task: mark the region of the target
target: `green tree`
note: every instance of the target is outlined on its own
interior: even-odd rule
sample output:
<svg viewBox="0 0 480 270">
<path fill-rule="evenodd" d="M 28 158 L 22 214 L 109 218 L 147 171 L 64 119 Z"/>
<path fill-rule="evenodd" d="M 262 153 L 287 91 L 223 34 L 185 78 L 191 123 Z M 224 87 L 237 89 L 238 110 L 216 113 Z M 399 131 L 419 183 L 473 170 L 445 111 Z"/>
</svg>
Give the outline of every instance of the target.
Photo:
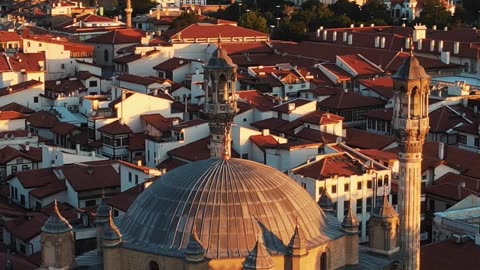
<svg viewBox="0 0 480 270">
<path fill-rule="evenodd" d="M 348 0 L 338 0 L 338 1 L 328 7 L 337 15 L 343 15 L 348 16 L 348 18 L 354 21 L 359 21 L 360 19 L 360 8 L 358 4 L 355 3 L 357 2 L 352 2 Z"/>
<path fill-rule="evenodd" d="M 262 32 L 266 33 L 268 32 L 268 28 L 266 19 L 259 13 L 252 11 L 248 12 L 247 12 L 241 16 L 239 21 L 238 24 L 239 26 Z"/>
<path fill-rule="evenodd" d="M 281 23 L 279 28 L 278 29 L 274 29 L 274 31 L 273 35 L 274 39 L 286 40 L 295 41 L 299 42 L 305 39 L 307 29 L 307 25 L 302 21 L 290 21 L 286 20 Z"/>
<path fill-rule="evenodd" d="M 419 16 L 415 21 L 426 25 L 429 27 L 436 25 L 441 28 L 450 25 L 452 18 L 451 14 L 442 3 L 440 0 L 426 0 L 422 11 Z"/>
<path fill-rule="evenodd" d="M 180 27 L 185 27 L 198 22 L 199 20 L 198 16 L 196 13 L 192 13 L 184 12 L 174 20 L 170 26 L 170 29 L 172 29 Z"/>
<path fill-rule="evenodd" d="M 480 27 L 480 1 L 476 0 L 463 0 L 462 3 L 464 9 L 466 14 L 467 15 L 465 19 L 466 23 L 471 24 L 475 24 L 476 22 L 477 27 Z"/>
<path fill-rule="evenodd" d="M 143 14 L 148 13 L 149 9 L 150 9 L 156 5 L 156 1 L 154 0 L 132 0 L 132 6 L 134 15 L 139 14 Z"/>
<path fill-rule="evenodd" d="M 388 23 L 392 23 L 392 20 L 386 5 L 384 4 L 382 0 L 368 0 L 362 7 L 360 13 L 360 19 L 364 22 L 371 23 L 375 23 L 375 24 L 380 23 L 380 25 L 384 25 Z M 374 21 L 378 22 L 377 23 L 373 22 Z"/>
</svg>

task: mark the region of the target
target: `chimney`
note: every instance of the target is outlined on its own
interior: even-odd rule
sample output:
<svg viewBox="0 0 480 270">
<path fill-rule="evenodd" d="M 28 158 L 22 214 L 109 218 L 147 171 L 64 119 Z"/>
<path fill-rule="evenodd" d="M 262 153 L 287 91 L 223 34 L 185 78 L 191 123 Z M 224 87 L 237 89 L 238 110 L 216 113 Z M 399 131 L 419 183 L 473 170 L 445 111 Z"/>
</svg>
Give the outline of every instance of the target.
<svg viewBox="0 0 480 270">
<path fill-rule="evenodd" d="M 30 151 L 30 145 L 27 143 L 25 146 L 25 150 L 26 152 Z"/>
<path fill-rule="evenodd" d="M 347 37 L 348 33 L 347 32 L 343 32 L 343 42 L 347 42 Z"/>
<path fill-rule="evenodd" d="M 432 28 L 432 30 L 437 30 L 437 26 L 435 25 L 433 25 Z"/>
<path fill-rule="evenodd" d="M 57 80 L 56 83 L 56 85 L 60 85 L 61 81 L 59 80 Z"/>
<path fill-rule="evenodd" d="M 75 147 L 76 145 L 76 154 L 79 155 L 80 153 L 80 144 L 76 144 Z"/>
<path fill-rule="evenodd" d="M 270 135 L 269 129 L 262 129 L 262 136 L 266 136 Z"/>
<path fill-rule="evenodd" d="M 381 41 L 380 44 L 381 48 L 385 48 L 386 42 L 386 38 L 385 37 L 381 37 Z"/>
<path fill-rule="evenodd" d="M 411 39 L 412 38 L 408 37 L 406 38 L 405 39 L 405 46 L 404 46 L 406 49 L 410 49 L 410 43 Z"/>
<path fill-rule="evenodd" d="M 460 42 L 456 41 L 458 42 L 454 42 L 454 54 L 459 54 L 460 44 Z"/>
<path fill-rule="evenodd" d="M 337 33 L 335 30 L 332 35 L 332 41 L 334 41 L 334 43 L 337 39 Z"/>
<path fill-rule="evenodd" d="M 445 155 L 445 144 L 443 142 L 439 142 L 438 147 L 438 158 L 441 160 L 443 160 Z"/>
<path fill-rule="evenodd" d="M 432 51 L 433 52 L 435 48 L 435 40 L 431 40 L 430 43 L 430 51 Z"/>
<path fill-rule="evenodd" d="M 361 25 L 360 23 L 360 28 L 363 28 L 364 26 L 363 22 Z"/>
<path fill-rule="evenodd" d="M 478 113 L 478 106 L 475 105 L 473 108 L 474 113 Z"/>
<path fill-rule="evenodd" d="M 402 26 L 404 29 L 406 27 L 406 23 L 402 23 L 401 27 Z"/>
<path fill-rule="evenodd" d="M 442 52 L 443 50 L 443 40 L 440 40 L 438 44 L 438 52 Z"/>
<path fill-rule="evenodd" d="M 375 38 L 375 46 L 374 44 L 375 48 L 378 48 L 380 45 L 380 38 L 381 37 L 377 36 Z"/>
<path fill-rule="evenodd" d="M 353 34 L 349 34 L 348 37 L 348 45 L 352 45 L 353 41 Z"/>
<path fill-rule="evenodd" d="M 140 159 L 138 160 L 137 161 L 137 166 L 142 166 L 142 160 Z"/>
<path fill-rule="evenodd" d="M 291 102 L 289 103 L 288 104 L 288 111 L 293 111 L 295 108 L 296 107 L 295 102 Z"/>
<path fill-rule="evenodd" d="M 372 23 L 371 22 L 370 27 L 375 27 L 375 25 L 376 24 Z"/>
<path fill-rule="evenodd" d="M 448 51 L 444 51 L 446 52 L 441 52 L 441 62 L 442 62 L 448 65 L 449 63 L 450 65 L 450 52 Z"/>
<path fill-rule="evenodd" d="M 448 31 L 448 27 L 446 25 L 444 28 L 444 31 Z"/>
<path fill-rule="evenodd" d="M 353 23 L 352 25 L 351 23 L 350 28 L 354 28 L 355 27 Z"/>
<path fill-rule="evenodd" d="M 320 36 L 320 34 L 321 30 L 319 29 L 317 29 L 316 32 L 316 37 L 319 38 Z"/>
<path fill-rule="evenodd" d="M 418 39 L 417 46 L 417 50 L 420 51 L 422 50 L 423 41 L 421 38 L 419 41 Z"/>
<path fill-rule="evenodd" d="M 327 40 L 328 34 L 327 30 L 323 30 L 323 40 Z"/>
</svg>

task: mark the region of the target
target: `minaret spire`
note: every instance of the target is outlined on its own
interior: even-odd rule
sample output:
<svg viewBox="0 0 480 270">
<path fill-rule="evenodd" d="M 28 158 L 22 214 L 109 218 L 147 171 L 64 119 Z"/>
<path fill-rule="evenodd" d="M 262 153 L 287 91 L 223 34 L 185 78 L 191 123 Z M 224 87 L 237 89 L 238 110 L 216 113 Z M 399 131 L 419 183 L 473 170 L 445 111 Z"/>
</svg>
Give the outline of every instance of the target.
<svg viewBox="0 0 480 270">
<path fill-rule="evenodd" d="M 131 0 L 126 0 L 126 7 L 125 11 L 126 15 L 126 25 L 128 28 L 132 28 L 132 15 L 133 11 L 131 3 Z"/>
<path fill-rule="evenodd" d="M 399 166 L 399 196 L 400 236 L 400 249 L 405 257 L 404 270 L 415 270 L 420 269 L 420 233 L 421 211 L 421 168 L 423 144 L 429 129 L 429 114 L 430 76 L 426 74 L 424 69 L 414 55 L 412 45 L 411 50 L 411 54 L 392 77 L 394 82 L 393 97 L 394 110 L 392 120 L 392 128 L 399 146 L 398 160 L 400 161 Z"/>
<path fill-rule="evenodd" d="M 216 51 L 212 56 L 208 63 L 204 68 L 204 83 L 205 97 L 204 112 L 209 119 L 210 135 L 210 157 L 228 159 L 231 157 L 231 128 L 233 120 L 237 110 L 235 87 L 236 89 L 236 77 L 237 67 L 232 61 L 226 52 L 221 46 L 220 41 L 221 37 L 219 34 L 219 40 Z"/>
</svg>

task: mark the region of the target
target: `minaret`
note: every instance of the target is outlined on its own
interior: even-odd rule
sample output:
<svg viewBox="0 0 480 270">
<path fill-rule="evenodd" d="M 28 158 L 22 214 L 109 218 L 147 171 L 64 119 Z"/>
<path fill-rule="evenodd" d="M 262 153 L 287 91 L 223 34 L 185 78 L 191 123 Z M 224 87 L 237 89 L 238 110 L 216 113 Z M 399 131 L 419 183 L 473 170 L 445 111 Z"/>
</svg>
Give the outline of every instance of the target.
<svg viewBox="0 0 480 270">
<path fill-rule="evenodd" d="M 126 17 L 126 26 L 129 28 L 133 27 L 132 26 L 132 16 L 133 8 L 132 10 L 131 0 L 127 0 L 126 3 L 126 7 L 125 11 Z"/>
<path fill-rule="evenodd" d="M 237 110 L 235 87 L 236 87 L 236 75 L 237 67 L 221 46 L 219 37 L 218 47 L 212 57 L 204 68 L 204 82 L 205 98 L 204 111 L 209 120 L 210 134 L 210 157 L 215 158 L 230 157 L 231 153 L 231 126 Z"/>
<path fill-rule="evenodd" d="M 430 87 L 430 77 L 413 54 L 413 44 L 410 45 L 411 50 L 410 55 L 396 73 L 392 77 L 394 83 L 393 98 L 394 110 L 392 120 L 392 127 L 399 146 L 399 150 L 398 157 L 400 162 L 398 183 L 399 187 L 400 245 L 401 251 L 405 257 L 404 269 L 408 270 L 420 268 L 420 259 L 419 255 L 420 247 L 421 198 L 421 172 L 422 152 L 424 141 L 429 129 L 429 120 L 428 116 Z"/>
<path fill-rule="evenodd" d="M 342 231 L 346 233 L 345 241 L 346 245 L 345 250 L 345 257 L 347 265 L 353 265 L 358 264 L 358 251 L 359 235 L 358 237 L 359 229 L 358 231 L 359 224 L 358 220 L 352 208 L 352 204 L 353 198 L 351 198 L 349 202 L 349 207 L 348 211 L 343 220 L 341 224 Z"/>
</svg>

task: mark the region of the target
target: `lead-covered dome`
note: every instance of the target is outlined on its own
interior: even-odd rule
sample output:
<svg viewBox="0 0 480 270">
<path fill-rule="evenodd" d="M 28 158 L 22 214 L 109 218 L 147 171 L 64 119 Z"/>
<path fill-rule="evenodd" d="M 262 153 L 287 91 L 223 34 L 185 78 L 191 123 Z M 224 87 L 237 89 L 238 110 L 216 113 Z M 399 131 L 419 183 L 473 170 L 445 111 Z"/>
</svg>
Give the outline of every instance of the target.
<svg viewBox="0 0 480 270">
<path fill-rule="evenodd" d="M 313 247 L 343 236 L 338 221 L 333 217 L 327 217 L 305 190 L 286 175 L 270 167 L 251 161 L 240 159 L 209 159 L 188 164 L 171 171 L 155 182 L 139 196 L 129 209 L 121 222 L 120 230 L 124 236 L 124 247 L 163 255 L 183 257 L 191 235 L 194 220 L 196 224 L 196 232 L 208 258 L 225 258 L 246 257 L 255 245 L 260 228 L 264 236 L 265 245 L 272 255 L 287 253 L 287 246 L 295 230 L 297 221 L 302 231 L 308 247 Z"/>
</svg>

